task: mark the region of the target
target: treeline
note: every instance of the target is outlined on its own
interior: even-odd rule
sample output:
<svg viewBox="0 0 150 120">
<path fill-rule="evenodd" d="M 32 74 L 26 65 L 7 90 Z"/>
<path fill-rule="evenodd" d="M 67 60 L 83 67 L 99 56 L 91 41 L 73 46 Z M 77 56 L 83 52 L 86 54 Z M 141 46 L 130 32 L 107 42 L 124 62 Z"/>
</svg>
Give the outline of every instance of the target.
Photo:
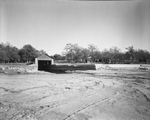
<svg viewBox="0 0 150 120">
<path fill-rule="evenodd" d="M 95 45 L 91 44 L 86 48 L 84 48 L 80 46 L 77 44 L 72 44 L 70 43 L 65 46 L 63 55 L 56 54 L 52 57 L 56 60 L 66 60 L 68 62 L 73 62 L 77 63 L 82 62 L 84 63 L 89 62 L 96 62 L 107 63 L 111 63 L 115 64 L 117 63 L 122 64 L 139 63 L 150 63 L 150 54 L 147 50 L 139 49 L 134 49 L 133 45 L 126 48 L 126 52 L 121 52 L 121 50 L 117 47 L 111 47 L 113 48 L 102 50 L 104 51 L 99 51 L 99 50 Z"/>
<path fill-rule="evenodd" d="M 95 45 L 91 44 L 86 48 L 82 47 L 77 44 L 73 44 L 69 43 L 70 44 L 66 44 L 62 55 L 58 54 L 51 56 L 55 61 L 63 62 L 76 63 L 98 62 L 101 63 L 111 63 L 115 64 L 117 63 L 121 64 L 140 63 L 150 63 L 150 52 L 146 50 L 140 49 L 134 49 L 133 45 L 126 48 L 126 52 L 122 52 L 120 51 L 122 50 L 117 47 L 113 47 L 109 49 L 104 49 L 103 51 L 99 51 L 99 50 Z M 8 43 L 0 43 L 0 63 L 4 63 L 25 62 L 34 62 L 36 57 L 40 56 L 41 54 L 45 54 L 47 53 L 43 50 L 38 50 L 29 44 L 25 45 L 20 49 L 19 49 L 16 47 L 7 42 Z"/>
<path fill-rule="evenodd" d="M 41 50 L 40 51 L 35 49 L 34 47 L 29 44 L 25 45 L 20 49 L 19 49 L 16 47 L 7 42 L 8 43 L 0 43 L 0 63 L 7 63 L 22 62 L 34 62 L 35 58 L 44 53 L 46 53 L 45 51 Z"/>
</svg>

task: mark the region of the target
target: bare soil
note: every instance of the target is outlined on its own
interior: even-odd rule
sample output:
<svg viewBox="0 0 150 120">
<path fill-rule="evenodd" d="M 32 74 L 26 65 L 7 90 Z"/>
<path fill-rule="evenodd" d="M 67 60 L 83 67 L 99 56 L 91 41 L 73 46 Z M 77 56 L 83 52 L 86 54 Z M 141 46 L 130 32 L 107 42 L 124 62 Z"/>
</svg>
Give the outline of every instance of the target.
<svg viewBox="0 0 150 120">
<path fill-rule="evenodd" d="M 8 74 L 0 73 L 0 120 L 150 120 L 150 69 L 143 70 L 136 67 L 119 67 L 101 66 L 95 71 L 80 71 L 70 72 L 63 74 L 59 74 L 44 72 L 33 72 L 29 74 Z"/>
</svg>

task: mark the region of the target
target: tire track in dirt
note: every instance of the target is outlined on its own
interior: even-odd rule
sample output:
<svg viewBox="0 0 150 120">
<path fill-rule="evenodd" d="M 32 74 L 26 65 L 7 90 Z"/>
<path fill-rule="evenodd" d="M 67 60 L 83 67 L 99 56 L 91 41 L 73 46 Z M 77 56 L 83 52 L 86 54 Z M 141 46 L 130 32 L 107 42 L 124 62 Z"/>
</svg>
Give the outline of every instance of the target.
<svg viewBox="0 0 150 120">
<path fill-rule="evenodd" d="M 33 87 L 20 90 L 13 90 L 2 87 L 0 87 L 0 89 L 2 89 L 7 92 L 14 93 L 19 93 L 30 90 L 35 89 L 42 88 L 49 87 L 49 85 L 45 85 L 43 86 Z"/>
<path fill-rule="evenodd" d="M 83 93 L 80 93 L 76 96 L 73 95 L 73 96 L 69 98 L 65 98 L 58 101 L 55 101 L 49 104 L 43 105 L 36 109 L 38 110 L 36 112 L 37 116 L 41 117 L 39 116 L 41 116 L 40 113 L 42 113 L 44 115 L 49 114 L 49 111 L 51 114 L 51 111 L 54 111 L 62 107 L 69 106 L 67 105 L 72 105 L 72 103 L 76 103 L 76 102 L 78 103 L 81 99 L 82 101 L 86 100 L 87 104 L 86 102 L 87 105 L 88 101 L 86 99 L 91 99 L 96 96 L 99 96 L 99 94 L 97 94 L 97 91 L 99 91 L 101 88 L 100 89 L 96 91 L 95 90 L 87 91 Z M 89 105 L 93 106 L 91 105 L 93 104 L 94 106 L 94 103 L 93 103 Z M 86 106 L 87 107 L 86 105 L 84 108 L 84 110 Z"/>
<path fill-rule="evenodd" d="M 34 99 L 31 99 L 34 101 L 27 100 L 32 103 L 28 103 L 25 104 L 29 105 L 25 107 L 22 103 L 19 103 L 20 107 L 17 107 L 17 103 L 14 107 L 14 111 L 15 109 L 16 113 L 11 115 L 8 120 L 21 120 L 26 119 L 35 120 L 39 119 L 36 113 L 41 114 L 37 112 L 42 112 L 43 117 L 44 119 L 44 114 L 48 114 L 51 116 L 53 115 L 51 115 L 53 111 L 57 113 L 56 118 L 58 118 L 60 111 L 60 115 L 63 110 L 66 109 L 68 110 L 60 120 L 69 120 L 75 116 L 88 110 L 89 110 L 91 106 L 92 108 L 96 105 L 102 102 L 102 104 L 106 102 L 106 103 L 110 102 L 112 103 L 112 107 L 116 107 L 114 102 L 115 101 L 119 102 L 121 102 L 116 100 L 121 97 L 124 101 L 124 96 L 121 95 L 126 91 L 119 92 L 115 88 L 107 86 L 103 80 L 101 80 L 101 78 L 105 80 L 105 78 L 109 78 L 107 76 L 111 77 L 111 79 L 115 79 L 114 81 L 118 78 L 120 81 L 120 77 L 115 76 L 115 74 L 105 75 L 107 77 L 104 77 L 98 74 L 94 74 L 92 75 L 94 78 L 98 77 L 99 79 L 98 81 L 91 78 L 90 76 L 89 80 L 90 79 L 96 84 L 90 83 L 82 84 L 78 84 L 76 85 L 81 85 L 77 88 L 73 86 L 75 88 L 71 88 L 68 83 L 68 87 L 65 92 L 65 85 L 59 89 L 55 89 L 58 93 L 57 95 L 53 94 L 53 93 L 49 95 L 49 93 L 47 94 L 40 94 L 44 91 L 48 91 L 51 89 L 51 85 L 47 85 L 41 86 L 32 87 L 16 91 L 2 87 L 0 87 L 3 90 L 12 93 L 20 93 L 24 92 L 32 96 L 35 91 L 40 91 L 41 93 L 39 94 L 43 95 L 37 97 L 36 95 Z M 127 93 L 129 94 L 125 94 L 125 96 L 130 95 L 130 90 L 132 93 L 132 91 L 135 87 L 133 86 L 134 82 L 136 83 L 138 81 L 133 81 L 132 79 L 137 79 L 137 78 L 142 80 L 145 81 L 142 77 L 135 77 L 130 75 L 129 78 L 127 75 L 126 79 L 131 79 L 131 81 L 127 81 L 127 83 L 131 85 L 132 87 L 127 88 Z M 150 99 L 148 95 L 147 95 L 139 89 L 138 88 L 139 85 L 137 85 L 137 94 L 140 94 L 143 99 L 142 99 L 144 102 L 147 101 L 147 103 L 150 103 Z M 110 94 L 108 95 L 101 96 L 101 93 L 105 94 L 100 88 L 107 91 L 106 93 Z M 134 97 L 131 93 L 131 100 L 137 100 L 138 96 L 138 95 Z M 32 101 L 36 106 L 35 101 L 36 103 L 37 101 L 37 106 L 33 107 L 28 107 L 33 104 Z M 126 85 L 122 87 L 124 88 L 118 88 L 118 90 L 126 89 Z M 106 90 L 111 89 L 113 92 L 111 93 Z M 146 107 L 143 107 L 143 110 L 147 110 Z M 122 76 L 123 80 L 125 75 L 124 73 Z M 52 99 L 50 99 L 54 97 L 55 98 L 54 102 Z M 83 88 L 80 92 L 79 88 Z M 69 109 L 73 106 L 73 110 Z M 71 92 L 74 95 L 70 96 Z M 79 103 L 80 99 L 83 103 L 83 105 L 80 101 Z M 74 89 L 76 94 L 75 96 L 74 92 Z M 114 96 L 114 101 L 113 100 L 112 97 Z M 143 111 L 139 109 L 139 112 Z M 60 98 L 59 99 L 60 96 L 64 96 Z M 133 95 L 134 95 L 134 91 L 133 90 Z M 77 91 L 78 92 L 80 93 L 78 95 Z M 10 113 L 13 109 L 9 109 L 11 110 Z M 81 81 L 82 83 L 85 81 Z M 59 86 L 55 86 L 57 87 L 59 88 Z M 15 94 L 11 94 L 9 95 L 13 95 Z M 138 102 L 140 101 L 136 101 L 134 102 Z M 84 82 L 87 82 L 87 78 L 86 81 Z M 142 83 L 145 84 L 147 83 Z M 95 99 L 92 98 L 94 97 Z"/>
<path fill-rule="evenodd" d="M 62 101 L 62 100 L 58 102 L 54 102 L 56 103 L 51 105 L 40 106 L 41 108 L 48 107 L 48 109 L 54 109 L 59 107 L 60 106 L 67 104 L 67 103 L 73 101 L 71 99 L 73 98 L 71 98 L 69 99 L 66 100 L 66 99 Z M 16 111 L 20 112 L 18 113 L 17 114 L 12 116 L 10 120 L 14 118 L 18 119 L 16 118 L 20 116 L 25 116 L 26 112 L 22 112 L 24 108 L 23 109 L 23 105 L 22 107 L 17 108 L 19 107 L 15 108 L 17 107 L 13 108 L 17 110 Z M 49 96 L 45 96 L 32 101 L 33 102 L 42 100 L 46 98 L 51 97 L 51 95 L 47 95 Z M 44 88 L 48 86 L 39 86 L 41 87 L 37 87 L 26 89 L 24 90 L 30 90 L 40 88 Z M 93 95 L 93 91 L 94 93 L 93 89 L 91 93 L 90 91 L 90 95 L 88 92 L 88 95 L 84 96 L 85 97 Z M 36 112 L 39 110 L 35 109 Z M 23 89 L 22 91 L 24 91 Z M 21 104 L 20 102 L 19 104 Z"/>
<path fill-rule="evenodd" d="M 43 86 L 33 87 L 20 90 L 14 92 L 19 93 L 30 90 L 43 88 L 48 87 L 49 87 L 49 85 L 45 85 Z"/>
<path fill-rule="evenodd" d="M 65 101 L 65 104 L 60 104 L 58 107 L 57 105 L 58 109 L 54 109 L 51 111 L 55 110 L 53 111 L 61 110 L 63 112 L 62 110 L 67 108 L 68 109 L 69 107 L 69 110 L 72 105 L 76 108 L 71 109 L 70 113 L 71 111 L 73 112 L 62 119 L 59 120 L 66 120 L 73 116 L 74 115 L 80 112 L 93 106 L 102 102 L 109 101 L 109 100 L 114 94 L 115 93 L 117 92 L 113 90 L 114 91 L 110 91 L 108 95 L 106 97 L 103 93 L 103 96 L 100 92 L 99 94 L 98 91 L 92 91 L 96 94 L 92 94 L 91 92 L 90 96 L 88 93 L 86 96 L 82 96 L 82 99 L 81 96 L 79 98 L 75 99 L 72 100 L 74 101 Z M 101 91 L 102 93 L 104 92 L 102 91 Z M 64 112 L 63 114 L 65 114 Z M 99 100 L 100 99 L 102 100 Z M 75 106 L 74 105 L 75 104 Z"/>
<path fill-rule="evenodd" d="M 18 107 L 15 105 L 13 107 L 15 111 L 16 111 L 20 112 L 16 114 L 11 117 L 10 120 L 12 119 L 16 119 L 20 117 L 18 116 L 24 116 L 25 118 L 26 115 L 26 111 L 25 109 L 27 109 L 22 106 Z M 63 100 L 56 102 L 52 103 L 54 104 L 48 105 L 48 104 L 44 106 L 40 106 L 39 108 L 43 108 L 42 109 L 46 107 L 49 109 L 53 109 L 65 104 L 67 104 L 70 100 L 69 98 L 68 100 L 64 99 L 66 100 L 61 101 Z M 49 96 L 45 96 L 41 98 L 35 100 L 38 101 L 45 99 L 49 97 L 51 97 L 51 95 L 47 95 Z M 37 112 L 39 111 L 37 107 L 37 110 L 35 107 L 34 111 Z M 30 114 L 30 111 L 29 113 L 30 110 L 27 110 L 28 112 L 27 113 Z M 11 102 L 9 106 L 12 104 Z M 21 104 L 20 102 L 19 105 Z M 34 100 L 33 102 L 35 102 Z M 33 116 L 32 114 L 31 116 Z"/>
<path fill-rule="evenodd" d="M 150 99 L 145 93 L 140 90 L 136 88 L 134 88 L 134 89 L 144 96 L 144 97 L 149 104 L 150 104 Z"/>
<path fill-rule="evenodd" d="M 95 94 L 95 89 L 96 89 L 98 88 L 89 88 L 86 86 L 82 86 L 85 90 L 80 91 L 82 90 L 80 90 L 78 91 L 81 97 L 82 96 L 90 96 L 94 94 Z M 100 88 L 97 89 L 100 89 L 105 87 L 105 86 L 102 81 L 98 81 L 97 83 L 97 81 L 93 81 L 93 86 L 91 87 L 95 87 L 95 86 Z M 56 95 L 55 98 L 58 94 L 57 92 L 57 94 L 51 94 L 47 96 L 44 96 L 40 98 L 35 99 L 35 100 L 30 101 L 28 102 L 33 102 L 37 101 L 37 102 L 48 98 L 51 97 L 53 96 L 51 95 Z M 61 93 L 58 93 L 61 94 L 69 94 L 70 93 L 70 89 L 69 91 L 65 91 L 65 93 L 62 89 Z M 70 98 L 67 100 L 69 103 L 70 99 L 73 99 L 71 98 Z M 86 91 L 87 92 L 89 93 L 85 95 L 84 95 Z M 47 105 L 45 106 L 49 106 L 49 107 L 51 106 Z M 66 87 L 63 88 L 66 89 Z M 73 100 L 75 98 L 74 96 Z M 63 101 L 60 102 L 63 103 Z M 76 89 L 75 87 L 74 89 Z M 78 96 L 79 98 L 79 95 Z M 66 102 L 66 99 L 65 100 Z"/>
<path fill-rule="evenodd" d="M 13 103 L 5 102 L 1 103 L 3 102 L 0 102 L 0 107 L 1 111 L 4 111 L 0 113 L 0 115 L 2 115 L 6 117 L 2 119 L 11 120 L 17 120 L 17 117 L 21 116 L 25 116 L 25 115 L 27 112 L 25 112 L 26 110 L 29 114 L 32 113 L 28 111 L 30 111 L 34 111 L 33 110 L 29 110 L 29 108 L 26 108 L 17 103 Z"/>
<path fill-rule="evenodd" d="M 82 107 L 82 108 L 77 110 L 63 119 L 61 120 L 66 120 L 76 114 L 84 110 L 97 104 L 101 102 L 103 102 L 109 100 L 108 98 L 105 98 L 101 100 L 90 104 L 84 107 Z"/>
<path fill-rule="evenodd" d="M 4 90 L 5 92 L 14 93 L 16 91 L 13 91 L 13 90 L 2 87 L 0 87 L 0 89 Z"/>
<path fill-rule="evenodd" d="M 2 100 L 1 102 L 0 100 L 0 108 L 2 112 L 1 111 L 1 116 L 2 114 L 4 115 L 5 113 L 5 118 L 10 120 L 13 119 L 17 119 L 17 117 L 22 116 L 26 116 L 28 115 L 32 117 L 33 115 L 32 116 L 30 112 L 29 111 L 31 110 L 26 110 L 27 108 L 21 105 L 21 104 L 25 102 L 16 102 L 18 103 L 13 102 L 9 101 L 11 102 L 7 102 Z M 0 87 L 0 89 L 2 89 L 8 93 L 12 96 L 14 93 L 21 94 L 21 92 L 23 92 L 29 90 L 29 91 L 34 89 L 38 90 L 37 89 L 48 87 L 50 86 L 44 85 L 46 86 L 41 86 L 29 88 L 17 91 L 12 91 L 14 90 L 7 89 L 3 87 Z M 41 99 L 51 96 L 49 95 L 47 96 L 45 96 L 41 98 L 39 99 Z"/>
<path fill-rule="evenodd" d="M 146 75 L 145 74 L 141 74 L 142 76 L 135 76 L 135 74 L 123 74 L 113 73 L 109 74 L 101 73 L 96 74 L 98 73 L 94 73 L 82 72 L 78 71 L 74 73 L 81 74 L 85 74 L 96 77 L 101 77 L 112 78 L 116 78 L 114 79 L 119 78 L 124 79 L 122 78 L 129 79 L 145 79 L 150 80 L 150 77 L 146 77 L 142 75 Z"/>
<path fill-rule="evenodd" d="M 74 96 L 70 98 L 65 98 L 60 100 L 60 101 L 55 101 L 55 102 L 51 103 L 51 105 L 47 104 L 43 106 L 40 106 L 40 108 L 48 107 L 49 111 L 50 109 L 58 108 L 58 107 L 72 102 L 79 98 L 78 97 L 81 97 L 79 94 L 78 96 Z M 97 93 L 94 90 L 90 91 L 90 92 L 88 91 L 88 94 L 86 94 L 84 93 L 84 95 L 82 95 L 82 98 L 90 97 L 94 95 Z M 50 95 L 42 99 L 41 99 L 42 101 L 44 99 L 52 96 Z M 87 92 L 87 91 L 86 92 Z M 80 93 L 79 93 L 80 94 Z M 83 94 L 83 93 L 82 93 Z"/>
<path fill-rule="evenodd" d="M 27 109 L 25 109 L 18 112 L 18 113 L 7 119 L 10 120 L 37 120 L 37 119 L 33 110 Z"/>
</svg>

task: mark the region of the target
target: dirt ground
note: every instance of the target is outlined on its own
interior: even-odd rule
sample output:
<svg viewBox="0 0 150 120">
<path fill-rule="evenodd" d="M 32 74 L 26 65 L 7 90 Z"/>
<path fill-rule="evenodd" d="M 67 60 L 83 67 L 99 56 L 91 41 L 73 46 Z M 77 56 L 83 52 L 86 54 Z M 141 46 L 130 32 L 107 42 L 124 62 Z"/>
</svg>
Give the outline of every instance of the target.
<svg viewBox="0 0 150 120">
<path fill-rule="evenodd" d="M 34 72 L 27 74 L 16 74 L 11 75 L 2 73 L 0 73 L 0 120 L 150 120 L 150 69 L 143 70 L 136 67 L 117 67 L 113 67 L 104 65 L 106 66 L 98 66 L 96 71 L 77 71 L 69 73 L 61 74 L 50 73 L 44 72 Z"/>
</svg>

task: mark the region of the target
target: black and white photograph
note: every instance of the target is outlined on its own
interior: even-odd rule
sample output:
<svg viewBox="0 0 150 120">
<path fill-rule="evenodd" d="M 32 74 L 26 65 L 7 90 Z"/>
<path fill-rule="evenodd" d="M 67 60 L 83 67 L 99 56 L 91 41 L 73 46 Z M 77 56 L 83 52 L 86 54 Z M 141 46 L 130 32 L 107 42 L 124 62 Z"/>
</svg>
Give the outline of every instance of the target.
<svg viewBox="0 0 150 120">
<path fill-rule="evenodd" d="M 0 120 L 150 120 L 150 0 L 0 0 Z"/>
</svg>

